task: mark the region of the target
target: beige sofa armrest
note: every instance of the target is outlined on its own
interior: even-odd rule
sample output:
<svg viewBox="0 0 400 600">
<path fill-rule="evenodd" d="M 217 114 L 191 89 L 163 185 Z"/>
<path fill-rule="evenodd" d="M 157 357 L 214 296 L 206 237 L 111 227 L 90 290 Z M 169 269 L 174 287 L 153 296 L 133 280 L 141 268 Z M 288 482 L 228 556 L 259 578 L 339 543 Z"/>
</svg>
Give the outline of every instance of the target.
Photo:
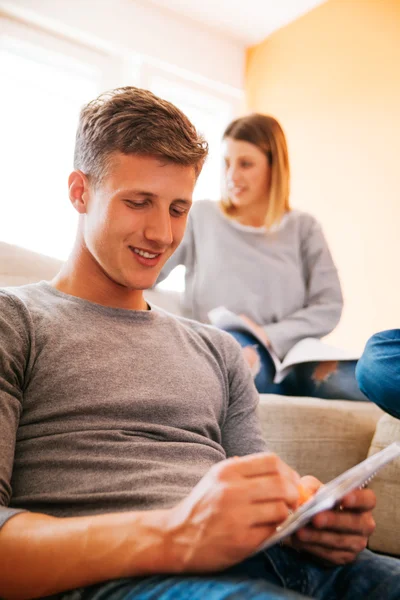
<svg viewBox="0 0 400 600">
<path fill-rule="evenodd" d="M 376 523 L 376 529 L 370 540 L 369 548 L 376 551 L 400 556 L 400 458 L 392 462 L 377 473 L 369 487 L 375 491 L 377 498 L 377 505 L 374 511 L 374 516 Z M 373 454 L 396 441 L 400 441 L 400 420 L 385 414 L 378 422 L 373 440 L 369 451 L 369 455 Z"/>
<path fill-rule="evenodd" d="M 328 400 L 270 395 L 260 395 L 259 412 L 265 437 L 269 447 L 279 455 L 302 475 L 311 474 L 322 481 L 326 482 L 367 457 L 368 452 L 377 422 L 382 415 L 382 411 L 374 405 L 367 402 L 356 402 L 340 400 Z"/>
</svg>

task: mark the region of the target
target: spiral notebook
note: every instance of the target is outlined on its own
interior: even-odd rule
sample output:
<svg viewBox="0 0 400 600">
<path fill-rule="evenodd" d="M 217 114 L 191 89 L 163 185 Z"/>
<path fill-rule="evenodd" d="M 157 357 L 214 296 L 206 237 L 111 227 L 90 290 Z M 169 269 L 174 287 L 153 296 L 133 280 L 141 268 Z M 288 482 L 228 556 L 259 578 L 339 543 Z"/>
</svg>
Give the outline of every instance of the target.
<svg viewBox="0 0 400 600">
<path fill-rule="evenodd" d="M 383 466 L 400 456 L 400 442 L 394 442 L 382 450 L 369 457 L 360 463 L 346 471 L 320 488 L 316 494 L 302 505 L 295 511 L 277 528 L 275 533 L 270 537 L 258 548 L 257 552 L 266 549 L 292 534 L 300 528 L 307 524 L 315 515 L 322 511 L 331 509 L 347 494 L 356 489 L 363 488 Z"/>
</svg>

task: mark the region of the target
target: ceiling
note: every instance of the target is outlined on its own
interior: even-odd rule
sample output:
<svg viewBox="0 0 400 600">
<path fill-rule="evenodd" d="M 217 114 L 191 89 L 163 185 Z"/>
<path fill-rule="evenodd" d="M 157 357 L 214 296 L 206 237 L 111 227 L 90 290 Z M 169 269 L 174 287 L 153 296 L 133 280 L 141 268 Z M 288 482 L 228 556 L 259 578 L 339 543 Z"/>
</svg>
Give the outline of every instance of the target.
<svg viewBox="0 0 400 600">
<path fill-rule="evenodd" d="M 181 0 L 151 0 L 151 3 L 200 23 L 247 45 L 255 44 L 263 40 L 274 31 L 292 21 L 327 0 Z"/>
</svg>

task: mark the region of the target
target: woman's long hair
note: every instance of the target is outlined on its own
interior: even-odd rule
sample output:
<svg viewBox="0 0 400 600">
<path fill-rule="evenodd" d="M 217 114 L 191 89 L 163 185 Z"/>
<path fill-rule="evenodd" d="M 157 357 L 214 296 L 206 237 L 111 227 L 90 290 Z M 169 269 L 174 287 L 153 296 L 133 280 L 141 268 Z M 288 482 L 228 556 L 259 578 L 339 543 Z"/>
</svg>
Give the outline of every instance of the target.
<svg viewBox="0 0 400 600">
<path fill-rule="evenodd" d="M 268 228 L 280 222 L 285 213 L 291 210 L 289 201 L 290 185 L 290 171 L 288 153 L 285 135 L 278 121 L 270 116 L 256 113 L 236 119 L 230 123 L 223 134 L 223 139 L 228 138 L 248 142 L 258 147 L 266 155 L 271 171 L 271 176 L 267 210 L 264 225 Z M 226 215 L 234 218 L 235 208 L 227 195 L 221 199 L 221 208 Z"/>
</svg>

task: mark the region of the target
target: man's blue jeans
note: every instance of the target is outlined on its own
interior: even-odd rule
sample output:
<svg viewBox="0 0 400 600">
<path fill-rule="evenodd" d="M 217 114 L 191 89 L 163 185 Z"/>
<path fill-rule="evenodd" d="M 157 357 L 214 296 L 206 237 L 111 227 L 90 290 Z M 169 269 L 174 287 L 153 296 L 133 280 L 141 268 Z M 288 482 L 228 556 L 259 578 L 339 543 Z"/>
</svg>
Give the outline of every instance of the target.
<svg viewBox="0 0 400 600">
<path fill-rule="evenodd" d="M 274 384 L 275 367 L 269 353 L 250 333 L 237 330 L 227 330 L 237 340 L 242 347 L 253 346 L 257 351 L 260 361 L 260 368 L 254 380 L 257 390 L 261 393 L 271 393 L 292 396 L 303 396 L 330 399 L 344 399 L 356 401 L 367 401 L 368 399 L 359 388 L 356 379 L 355 372 L 357 361 L 353 360 L 336 362 L 332 369 L 324 369 L 322 363 L 314 362 L 309 362 L 296 365 L 286 378 L 279 384 Z"/>
<path fill-rule="evenodd" d="M 400 600 L 400 561 L 394 558 L 377 556 L 367 550 L 363 551 L 355 562 L 345 566 L 332 568 L 319 566 L 307 557 L 290 549 L 275 546 L 265 553 L 261 553 L 221 573 L 199 576 L 155 576 L 146 578 L 126 579 L 96 585 L 56 596 L 60 600 L 249 600 L 267 600 L 311 598 L 322 600 Z"/>
<path fill-rule="evenodd" d="M 360 388 L 368 398 L 394 417 L 400 418 L 400 329 L 394 329 L 377 333 L 368 340 L 362 356 L 358 362 L 356 370 L 356 376 Z"/>
</svg>

